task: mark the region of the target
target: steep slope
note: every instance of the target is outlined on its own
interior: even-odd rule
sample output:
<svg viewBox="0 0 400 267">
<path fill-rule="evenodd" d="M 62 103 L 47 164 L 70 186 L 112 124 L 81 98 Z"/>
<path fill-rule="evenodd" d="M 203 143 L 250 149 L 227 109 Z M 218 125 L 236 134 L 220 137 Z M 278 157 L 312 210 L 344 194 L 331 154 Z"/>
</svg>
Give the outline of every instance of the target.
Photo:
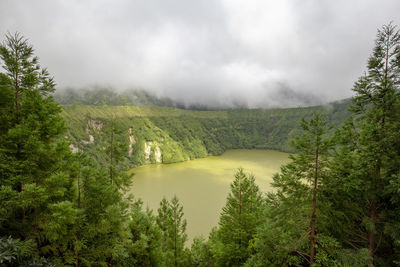
<svg viewBox="0 0 400 267">
<path fill-rule="evenodd" d="M 126 155 L 126 165 L 133 166 L 156 162 L 169 163 L 176 162 L 220 154 L 229 149 L 241 148 L 270 149 L 291 152 L 290 140 L 299 133 L 300 118 L 309 116 L 316 111 L 324 112 L 332 125 L 338 125 L 346 119 L 348 115 L 347 111 L 348 101 L 343 101 L 325 106 L 320 106 L 301 108 L 275 109 L 262 110 L 258 109 L 207 111 L 184 110 L 171 107 L 143 106 L 98 106 L 78 105 L 64 106 L 63 115 L 67 122 L 68 129 L 68 137 L 72 143 L 71 147 L 75 150 L 85 150 L 96 156 L 100 162 L 105 162 L 105 151 L 111 119 L 114 119 L 115 125 L 121 132 L 118 140 L 125 144 L 128 151 Z"/>
</svg>

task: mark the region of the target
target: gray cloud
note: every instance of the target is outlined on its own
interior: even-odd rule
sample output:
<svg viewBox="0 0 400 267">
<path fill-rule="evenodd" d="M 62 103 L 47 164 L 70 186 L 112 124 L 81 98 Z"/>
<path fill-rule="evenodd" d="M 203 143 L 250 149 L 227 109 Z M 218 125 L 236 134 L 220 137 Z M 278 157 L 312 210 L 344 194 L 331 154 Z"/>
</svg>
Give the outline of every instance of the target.
<svg viewBox="0 0 400 267">
<path fill-rule="evenodd" d="M 0 34 L 17 31 L 29 38 L 42 62 L 55 77 L 59 88 L 70 86 L 78 87 L 93 84 L 104 84 L 119 88 L 143 88 L 160 96 L 166 96 L 189 104 L 234 105 L 238 103 L 252 107 L 291 106 L 312 104 L 350 97 L 352 84 L 362 74 L 371 51 L 377 28 L 391 21 L 399 25 L 400 0 L 364 0 L 344 1 L 311 0 L 253 1 L 227 0 L 210 1 L 194 0 L 120 0 L 116 1 L 98 0 L 82 1 L 40 0 L 36 1 L 22 0 L 0 0 Z"/>
</svg>

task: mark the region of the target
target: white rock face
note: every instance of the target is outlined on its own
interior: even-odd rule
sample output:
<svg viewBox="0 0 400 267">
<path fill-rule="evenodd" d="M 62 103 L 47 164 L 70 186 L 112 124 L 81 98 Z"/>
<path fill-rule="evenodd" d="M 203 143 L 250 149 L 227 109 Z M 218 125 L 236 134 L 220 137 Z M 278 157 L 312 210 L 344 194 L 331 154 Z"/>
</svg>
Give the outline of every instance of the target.
<svg viewBox="0 0 400 267">
<path fill-rule="evenodd" d="M 101 131 L 101 130 L 103 127 L 103 122 L 99 120 L 95 120 L 89 119 L 86 126 L 86 131 L 89 135 L 88 134 L 89 140 L 90 141 L 85 140 L 81 140 L 81 144 L 82 143 L 86 145 L 89 144 L 93 144 L 95 140 L 93 135 L 89 133 L 92 131 Z"/>
<path fill-rule="evenodd" d="M 129 156 L 131 157 L 133 153 L 133 147 L 132 149 L 133 144 L 137 143 L 136 142 L 132 134 L 132 128 L 129 128 L 129 146 L 128 144 L 129 152 Z"/>
<path fill-rule="evenodd" d="M 95 120 L 89 119 L 87 125 L 86 130 L 88 133 L 90 129 L 94 130 L 99 131 L 103 128 L 103 122 L 99 120 Z"/>
<path fill-rule="evenodd" d="M 85 144 L 85 145 L 89 144 L 93 144 L 95 140 L 93 135 L 90 135 L 89 133 L 89 141 L 85 140 L 81 140 L 81 143 Z"/>
<path fill-rule="evenodd" d="M 130 136 L 129 137 L 130 144 L 135 144 L 136 142 L 136 141 L 132 135 Z"/>
<path fill-rule="evenodd" d="M 79 152 L 79 148 L 74 146 L 73 144 L 70 144 L 69 147 L 70 148 L 72 153 L 78 153 Z"/>
<path fill-rule="evenodd" d="M 151 147 L 153 143 L 154 142 L 145 142 L 145 147 L 144 151 L 145 155 L 145 158 L 148 159 L 150 158 L 151 151 Z"/>
<path fill-rule="evenodd" d="M 155 159 L 157 163 L 161 163 L 162 162 L 161 157 L 161 151 L 159 146 L 156 146 L 155 153 L 154 151 L 155 155 Z"/>
</svg>

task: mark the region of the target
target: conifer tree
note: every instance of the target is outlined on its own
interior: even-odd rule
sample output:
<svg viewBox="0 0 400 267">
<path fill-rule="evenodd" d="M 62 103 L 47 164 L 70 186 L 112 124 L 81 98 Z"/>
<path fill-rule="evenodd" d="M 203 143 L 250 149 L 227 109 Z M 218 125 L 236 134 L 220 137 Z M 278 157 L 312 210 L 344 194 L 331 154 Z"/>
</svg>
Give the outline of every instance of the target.
<svg viewBox="0 0 400 267">
<path fill-rule="evenodd" d="M 356 248 L 368 248 L 369 254 L 369 265 L 393 264 L 396 259 L 392 251 L 399 239 L 397 232 L 400 227 L 398 222 L 399 212 L 396 206 L 397 199 L 399 170 L 400 162 L 399 158 L 400 126 L 399 122 L 400 114 L 399 108 L 400 72 L 400 33 L 394 25 L 388 24 L 378 31 L 373 52 L 368 61 L 366 73 L 355 83 L 353 90 L 357 94 L 352 98 L 353 104 L 351 109 L 354 119 L 341 129 L 340 145 L 336 151 L 332 168 L 333 178 L 338 182 L 331 188 L 336 188 L 336 192 L 331 193 L 341 194 L 343 201 L 338 201 L 334 203 L 336 210 L 342 210 L 347 221 L 353 222 L 345 224 L 343 228 L 347 236 L 342 239 L 346 244 Z"/>
<path fill-rule="evenodd" d="M 79 253 L 75 253 L 78 257 L 78 263 L 89 266 L 94 264 L 103 265 L 112 265 L 122 263 L 129 256 L 125 242 L 128 238 L 128 211 L 129 205 L 124 199 L 123 193 L 114 185 L 110 184 L 108 170 L 99 168 L 98 166 L 92 167 L 89 166 L 82 168 L 81 173 L 82 186 L 81 199 L 81 205 L 78 229 L 76 235 L 76 244 Z"/>
<path fill-rule="evenodd" d="M 215 266 L 214 261 L 215 263 L 212 252 L 212 242 L 214 241 L 210 237 L 208 241 L 202 236 L 199 237 L 195 237 L 191 246 L 191 266 L 206 267 L 210 267 Z M 210 235 L 214 234 L 213 233 L 212 231 Z"/>
<path fill-rule="evenodd" d="M 40 67 L 38 60 L 34 55 L 32 46 L 19 33 L 13 35 L 8 34 L 4 43 L 0 45 L 0 56 L 2 67 L 0 82 L 1 92 L 5 97 L 1 102 L 0 114 L 2 126 L 0 133 L 0 181 L 1 187 L 0 198 L 7 200 L 0 205 L 8 204 L 0 210 L 7 210 L 0 227 L 0 235 L 10 235 L 16 238 L 33 239 L 43 254 L 51 253 L 48 244 L 62 239 L 75 219 L 75 213 L 72 201 L 75 190 L 72 176 L 68 167 L 71 160 L 71 154 L 67 144 L 61 136 L 65 131 L 65 125 L 60 115 L 61 109 L 48 94 L 54 91 L 54 82 L 46 70 Z M 64 249 L 61 244 L 52 246 L 54 254 L 63 253 Z M 65 215 L 65 220 L 61 221 L 56 217 L 61 213 Z"/>
<path fill-rule="evenodd" d="M 367 73 L 355 84 L 354 89 L 356 95 L 353 99 L 354 106 L 353 109 L 354 113 L 361 115 L 359 119 L 361 131 L 360 136 L 360 152 L 362 155 L 363 169 L 366 170 L 365 176 L 368 180 L 366 181 L 368 193 L 368 225 L 366 225 L 368 234 L 368 247 L 371 259 L 370 264 L 372 266 L 375 251 L 380 248 L 378 246 L 377 235 L 382 233 L 383 229 L 379 227 L 380 221 L 384 213 L 381 208 L 384 201 L 382 198 L 384 188 L 390 181 L 390 177 L 393 173 L 393 163 L 397 165 L 400 162 L 393 162 L 392 158 L 397 156 L 392 148 L 398 139 L 398 130 L 396 120 L 399 110 L 395 110 L 394 108 L 399 96 L 400 62 L 400 33 L 395 26 L 390 24 L 384 26 L 378 32 L 373 53 L 368 62 L 368 66 Z"/>
<path fill-rule="evenodd" d="M 131 212 L 131 218 L 129 222 L 130 240 L 133 242 L 129 249 L 130 258 L 128 262 L 128 266 L 162 266 L 163 260 L 161 245 L 161 232 L 156 222 L 156 218 L 148 208 L 145 212 L 142 208 L 143 201 L 139 200 L 132 205 Z"/>
<path fill-rule="evenodd" d="M 108 136 L 106 151 L 108 164 L 108 171 L 109 175 L 110 183 L 113 184 L 122 189 L 126 189 L 130 185 L 133 174 L 129 174 L 125 172 L 121 171 L 120 163 L 123 163 L 128 152 L 128 146 L 120 141 L 122 132 L 116 124 L 115 118 L 114 117 L 110 119 L 110 124 L 109 129 L 105 132 Z"/>
<path fill-rule="evenodd" d="M 54 83 L 45 69 L 40 68 L 37 58 L 33 54 L 33 49 L 23 37 L 16 35 L 6 35 L 6 40 L 0 47 L 0 56 L 2 67 L 0 74 L 0 121 L 2 125 L 0 133 L 0 236 L 10 236 L 34 244 L 31 258 L 39 259 L 39 255 L 48 258 L 57 266 L 72 265 L 88 265 L 121 264 L 128 256 L 126 243 L 128 234 L 127 227 L 128 205 L 123 196 L 123 191 L 129 183 L 129 175 L 124 175 L 117 172 L 118 156 L 113 159 L 113 183 L 110 182 L 109 172 L 110 168 L 102 168 L 82 155 L 73 156 L 62 135 L 66 130 L 63 119 L 60 115 L 61 109 L 48 94 L 54 91 Z M 114 146 L 114 152 L 120 147 Z"/>
<path fill-rule="evenodd" d="M 329 151 L 332 145 L 330 140 L 326 138 L 327 123 L 320 114 L 315 114 L 308 120 L 302 119 L 301 125 L 303 132 L 301 136 L 296 138 L 293 144 L 298 153 L 290 156 L 292 162 L 281 167 L 281 173 L 274 176 L 272 185 L 276 188 L 276 192 L 268 195 L 265 221 L 258 231 L 258 236 L 255 241 L 255 245 L 258 252 L 250 261 L 254 266 L 266 266 L 260 263 L 265 261 L 272 265 L 313 265 L 317 260 L 319 264 L 331 264 L 332 255 L 326 251 L 338 249 L 337 242 L 330 237 L 328 232 L 324 231 L 324 221 L 328 220 L 329 212 L 327 201 L 323 199 L 324 183 L 328 176 Z"/>
<path fill-rule="evenodd" d="M 241 168 L 235 174 L 235 178 L 231 185 L 231 191 L 227 198 L 226 205 L 223 207 L 219 223 L 219 228 L 217 231 L 217 240 L 213 245 L 213 249 L 218 266 L 238 266 L 244 263 L 250 255 L 248 248 L 252 239 L 256 233 L 256 229 L 261 223 L 261 216 L 264 203 L 258 187 L 255 183 L 255 176 L 246 174 Z"/>
<path fill-rule="evenodd" d="M 174 196 L 171 201 L 167 201 L 164 197 L 160 203 L 160 207 L 158 210 L 157 223 L 161 230 L 162 234 L 162 250 L 164 254 L 164 259 L 167 266 L 183 266 L 186 261 L 187 257 L 187 253 L 184 248 L 184 245 L 187 239 L 186 230 L 186 219 L 183 218 L 183 207 L 179 203 L 178 197 Z"/>
</svg>

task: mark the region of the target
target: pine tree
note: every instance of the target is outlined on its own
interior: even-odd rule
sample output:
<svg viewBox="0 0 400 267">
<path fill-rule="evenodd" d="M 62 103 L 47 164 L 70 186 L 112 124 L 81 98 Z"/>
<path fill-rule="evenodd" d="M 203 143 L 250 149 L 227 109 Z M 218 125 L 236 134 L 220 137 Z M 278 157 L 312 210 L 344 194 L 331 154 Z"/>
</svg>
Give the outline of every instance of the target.
<svg viewBox="0 0 400 267">
<path fill-rule="evenodd" d="M 162 234 L 162 250 L 164 254 L 164 258 L 167 266 L 184 266 L 187 257 L 187 253 L 184 248 L 184 245 L 187 239 L 186 230 L 186 219 L 183 218 L 183 207 L 179 203 L 178 199 L 175 195 L 169 203 L 164 197 L 160 203 L 160 207 L 158 210 L 157 223 L 161 230 Z"/>
<path fill-rule="evenodd" d="M 329 203 L 323 196 L 325 182 L 328 176 L 329 151 L 332 146 L 330 139 L 326 138 L 327 123 L 320 114 L 315 114 L 308 120 L 303 119 L 301 125 L 303 132 L 301 136 L 296 138 L 293 144 L 298 153 L 290 156 L 292 162 L 281 167 L 281 173 L 274 176 L 272 185 L 276 188 L 276 192 L 269 193 L 265 213 L 265 221 L 259 229 L 255 244 L 257 254 L 247 263 L 256 266 L 266 266 L 261 263 L 265 261 L 272 265 L 311 265 L 315 263 L 332 264 L 332 255 L 326 251 L 339 249 L 337 242 L 329 236 L 329 232 L 325 231 L 325 221 L 329 220 Z"/>
<path fill-rule="evenodd" d="M 2 125 L 0 132 L 0 236 L 8 236 L 34 243 L 33 259 L 43 255 L 58 266 L 70 265 L 113 264 L 121 264 L 128 256 L 126 243 L 128 234 L 127 227 L 128 205 L 122 193 L 129 183 L 129 176 L 117 172 L 119 146 L 113 146 L 115 156 L 112 162 L 113 183 L 110 182 L 110 168 L 104 169 L 83 155 L 72 155 L 67 143 L 63 138 L 66 128 L 60 115 L 61 109 L 49 94 L 54 91 L 54 83 L 45 69 L 41 68 L 33 54 L 33 49 L 23 37 L 17 34 L 6 36 L 6 40 L 0 47 L 0 56 L 3 70 L 0 74 L 0 121 Z"/>
<path fill-rule="evenodd" d="M 127 189 L 131 183 L 132 178 L 134 174 L 128 174 L 122 171 L 121 163 L 123 163 L 128 152 L 128 146 L 124 143 L 120 141 L 122 132 L 116 124 L 114 116 L 110 121 L 110 125 L 108 130 L 106 132 L 109 140 L 106 141 L 107 145 L 106 150 L 108 164 L 108 168 L 110 183 L 113 184 L 122 189 Z"/>
<path fill-rule="evenodd" d="M 341 194 L 343 201 L 334 203 L 336 211 L 342 209 L 346 220 L 353 223 L 347 223 L 343 228 L 347 235 L 343 239 L 346 244 L 356 248 L 368 247 L 369 255 L 369 265 L 392 264 L 394 260 L 399 260 L 392 251 L 399 239 L 397 232 L 400 228 L 398 221 L 399 215 L 397 207 L 398 182 L 400 161 L 399 157 L 400 123 L 399 101 L 400 77 L 400 33 L 393 24 L 383 26 L 378 32 L 372 55 L 368 60 L 367 71 L 355 84 L 353 89 L 356 94 L 352 99 L 353 105 L 351 110 L 354 118 L 347 126 L 341 129 L 341 141 L 334 158 L 335 163 L 332 167 L 333 174 L 338 183 L 331 188 L 337 188 L 335 193 Z"/>
<path fill-rule="evenodd" d="M 4 43 L 0 45 L 0 56 L 3 70 L 0 75 L 0 84 L 2 93 L 5 97 L 1 102 L 0 116 L 2 125 L 0 133 L 0 165 L 1 183 L 0 198 L 7 200 L 1 203 L 1 210 L 6 211 L 0 226 L 0 235 L 10 235 L 16 238 L 29 239 L 35 240 L 36 245 L 44 255 L 49 252 L 49 243 L 53 243 L 52 249 L 57 251 L 53 254 L 63 253 L 64 249 L 61 244 L 55 245 L 56 240 L 61 241 L 63 237 L 68 236 L 67 232 L 74 220 L 75 214 L 72 202 L 75 190 L 71 173 L 68 167 L 71 161 L 71 154 L 67 144 L 61 136 L 65 131 L 65 125 L 60 115 L 61 109 L 53 100 L 49 93 L 53 92 L 55 84 L 46 69 L 41 68 L 37 58 L 33 54 L 34 50 L 22 36 L 17 33 L 13 35 L 8 34 Z M 57 219 L 60 213 L 65 215 L 63 222 Z M 4 203 L 10 206 L 3 207 Z"/>
<path fill-rule="evenodd" d="M 191 266 L 206 267 L 210 267 L 215 266 L 212 251 L 212 242 L 214 241 L 210 237 L 208 241 L 202 236 L 199 237 L 195 237 L 191 246 Z"/>
<path fill-rule="evenodd" d="M 380 211 L 380 207 L 382 203 L 381 195 L 385 186 L 389 181 L 391 173 L 389 164 L 393 162 L 391 159 L 393 155 L 392 145 L 396 142 L 398 135 L 393 127 L 396 126 L 394 119 L 399 111 L 394 110 L 394 105 L 398 100 L 399 90 L 400 60 L 400 33 L 395 26 L 388 24 L 378 31 L 377 37 L 373 54 L 369 60 L 367 73 L 357 82 L 354 88 L 356 95 L 353 99 L 354 106 L 353 110 L 356 114 L 360 114 L 360 126 L 362 130 L 360 136 L 360 152 L 362 156 L 369 186 L 368 191 L 369 194 L 368 199 L 369 204 L 368 213 L 368 247 L 371 259 L 370 264 L 373 265 L 374 252 L 380 247 L 377 247 L 376 234 L 383 232 L 378 228 L 379 220 L 383 215 Z"/>
<path fill-rule="evenodd" d="M 250 255 L 248 248 L 250 242 L 256 233 L 256 228 L 261 224 L 261 215 L 264 202 L 258 187 L 255 183 L 255 176 L 246 174 L 241 168 L 235 174 L 235 178 L 231 186 L 231 191 L 227 198 L 226 205 L 223 207 L 219 223 L 219 228 L 217 232 L 217 240 L 213 245 L 213 249 L 217 262 L 217 266 L 238 266 L 244 263 Z"/>
<path fill-rule="evenodd" d="M 142 210 L 143 201 L 139 200 L 132 205 L 131 212 L 131 218 L 129 222 L 129 230 L 131 235 L 130 240 L 133 242 L 129 249 L 130 258 L 128 266 L 161 266 L 163 262 L 161 243 L 161 232 L 156 222 L 156 219 L 151 210 L 147 209 L 146 212 Z"/>
<path fill-rule="evenodd" d="M 81 205 L 78 228 L 75 241 L 78 249 L 75 253 L 76 261 L 85 265 L 102 264 L 112 265 L 124 262 L 129 255 L 125 243 L 128 238 L 128 227 L 127 227 L 129 216 L 128 210 L 129 206 L 122 192 L 114 185 L 110 184 L 108 170 L 100 168 L 94 164 L 94 167 L 86 166 L 81 170 L 82 191 L 81 194 Z"/>
</svg>

